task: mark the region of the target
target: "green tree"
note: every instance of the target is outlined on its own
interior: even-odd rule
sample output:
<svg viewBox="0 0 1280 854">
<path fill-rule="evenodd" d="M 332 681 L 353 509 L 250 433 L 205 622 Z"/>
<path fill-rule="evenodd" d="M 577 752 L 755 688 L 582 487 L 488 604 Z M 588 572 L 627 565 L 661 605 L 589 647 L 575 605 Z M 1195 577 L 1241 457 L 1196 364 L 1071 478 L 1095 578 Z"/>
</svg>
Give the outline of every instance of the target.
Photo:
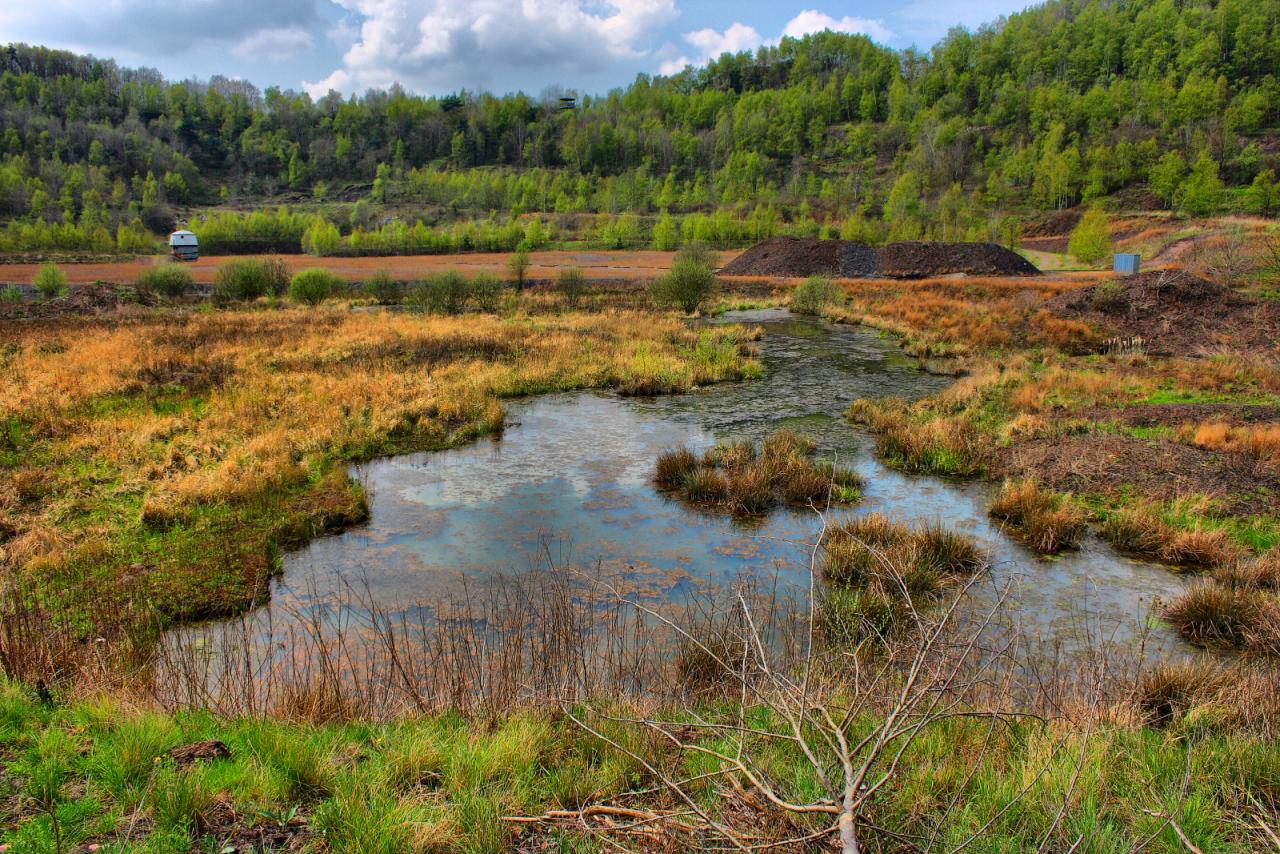
<svg viewBox="0 0 1280 854">
<path fill-rule="evenodd" d="M 508 268 L 514 288 L 518 293 L 524 290 L 530 259 L 529 252 L 521 246 L 508 259 Z"/>
<path fill-rule="evenodd" d="M 1208 216 L 1217 212 L 1222 206 L 1224 195 L 1224 186 L 1219 176 L 1219 167 L 1217 161 L 1206 152 L 1202 152 L 1193 165 L 1190 174 L 1179 189 L 1177 196 L 1177 207 L 1183 213 L 1194 216 Z"/>
<path fill-rule="evenodd" d="M 1149 175 L 1149 184 L 1152 190 L 1166 205 L 1173 206 L 1179 189 L 1187 172 L 1187 165 L 1185 159 L 1176 151 L 1168 151 L 1152 169 Z"/>
<path fill-rule="evenodd" d="M 1071 233 L 1068 245 L 1069 253 L 1086 265 L 1094 266 L 1107 259 L 1115 250 L 1108 216 L 1101 207 L 1093 206 L 1087 210 Z"/>
<path fill-rule="evenodd" d="M 48 263 L 41 266 L 37 272 L 33 283 L 39 293 L 48 300 L 64 294 L 67 290 L 68 281 L 66 276 L 55 263 Z"/>
<path fill-rule="evenodd" d="M 1269 169 L 1258 173 L 1242 197 L 1242 204 L 1248 212 L 1258 215 L 1270 215 L 1280 208 L 1280 184 L 1274 171 Z"/>
</svg>

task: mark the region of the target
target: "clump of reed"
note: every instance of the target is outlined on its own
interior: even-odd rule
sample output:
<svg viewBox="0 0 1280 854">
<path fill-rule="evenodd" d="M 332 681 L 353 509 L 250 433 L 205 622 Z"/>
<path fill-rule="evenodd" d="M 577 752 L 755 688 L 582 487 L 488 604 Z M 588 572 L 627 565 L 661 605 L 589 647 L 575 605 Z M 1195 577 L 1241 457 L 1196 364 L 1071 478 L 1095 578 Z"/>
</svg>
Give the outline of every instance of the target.
<svg viewBox="0 0 1280 854">
<path fill-rule="evenodd" d="M 1226 670 L 1213 661 L 1195 660 L 1161 663 L 1141 676 L 1135 687 L 1136 703 L 1146 718 L 1156 725 L 1167 725 L 1193 707 L 1212 700 L 1226 687 L 1228 680 Z"/>
<path fill-rule="evenodd" d="M 676 493 L 686 500 L 701 505 L 719 508 L 740 516 L 760 515 L 780 506 L 811 506 L 854 502 L 861 497 L 862 480 L 857 472 L 828 460 L 815 459 L 816 446 L 811 437 L 784 428 L 769 435 L 758 448 L 747 440 L 718 445 L 706 451 L 700 458 L 687 448 L 675 449 L 662 453 L 656 461 L 654 480 L 659 487 Z"/>
<path fill-rule="evenodd" d="M 1223 564 L 1214 571 L 1214 579 L 1223 586 L 1245 588 L 1280 593 L 1280 547 L 1274 547 L 1268 551 L 1258 555 Z"/>
<path fill-rule="evenodd" d="M 1258 632 L 1264 618 L 1269 620 L 1273 615 L 1270 610 L 1276 606 L 1274 598 L 1260 591 L 1238 587 L 1227 587 L 1206 579 L 1196 581 L 1164 607 L 1164 617 L 1185 639 L 1198 644 L 1243 647 L 1252 636 L 1265 647 L 1267 638 L 1258 636 Z"/>
<path fill-rule="evenodd" d="M 822 542 L 820 572 L 825 588 L 819 610 L 820 623 L 827 641 L 838 644 L 885 636 L 915 600 L 934 597 L 958 579 L 970 577 L 986 568 L 989 558 L 972 538 L 935 523 L 914 527 L 892 521 L 882 514 L 871 514 L 846 521 L 828 530 Z"/>
<path fill-rule="evenodd" d="M 999 493 L 989 509 L 989 514 L 1003 523 L 1021 540 L 1041 553 L 1050 554 L 1078 547 L 1087 530 L 1087 516 L 1083 510 L 1071 502 L 1068 496 L 1041 488 L 1033 479 L 1005 480 Z"/>
<path fill-rule="evenodd" d="M 903 401 L 895 399 L 876 401 L 862 399 L 854 402 L 845 413 L 849 419 L 868 428 L 874 434 L 877 455 L 895 468 L 911 472 L 956 476 L 972 475 L 982 470 L 986 459 L 985 447 L 980 433 L 965 415 L 942 417 L 920 422 Z"/>
<path fill-rule="evenodd" d="M 1147 557 L 1178 566 L 1203 567 L 1218 567 L 1236 563 L 1240 558 L 1240 551 L 1226 531 L 1205 529 L 1184 530 L 1170 524 L 1163 519 L 1155 506 L 1147 503 L 1118 510 L 1108 515 L 1099 526 L 1099 534 L 1118 550 L 1136 556 Z"/>
</svg>

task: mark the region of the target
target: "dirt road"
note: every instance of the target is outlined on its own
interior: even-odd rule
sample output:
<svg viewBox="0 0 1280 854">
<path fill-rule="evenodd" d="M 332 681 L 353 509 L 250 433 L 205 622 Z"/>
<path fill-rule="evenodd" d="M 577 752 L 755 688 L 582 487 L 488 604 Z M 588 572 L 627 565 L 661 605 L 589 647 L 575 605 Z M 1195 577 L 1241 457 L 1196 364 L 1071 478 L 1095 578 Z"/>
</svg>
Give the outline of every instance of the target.
<svg viewBox="0 0 1280 854">
<path fill-rule="evenodd" d="M 282 256 L 292 271 L 321 266 L 353 281 L 365 280 L 378 270 L 385 270 L 398 280 L 416 280 L 434 272 L 451 268 L 469 274 L 485 271 L 506 277 L 509 253 L 468 253 L 449 255 L 401 256 L 349 258 L 318 258 L 302 255 Z M 654 251 L 544 251 L 531 253 L 528 275 L 531 279 L 555 278 L 563 268 L 580 268 L 592 280 L 652 280 L 670 268 L 674 253 Z M 100 280 L 117 284 L 132 283 L 142 271 L 159 261 L 141 257 L 137 260 L 108 263 L 61 264 L 61 268 L 72 284 L 86 284 Z M 186 265 L 198 283 L 212 284 L 218 265 L 239 256 L 210 256 Z M 0 265 L 0 284 L 31 284 L 38 269 L 36 264 Z M 735 250 L 720 253 L 721 263 L 727 263 L 740 253 Z"/>
</svg>

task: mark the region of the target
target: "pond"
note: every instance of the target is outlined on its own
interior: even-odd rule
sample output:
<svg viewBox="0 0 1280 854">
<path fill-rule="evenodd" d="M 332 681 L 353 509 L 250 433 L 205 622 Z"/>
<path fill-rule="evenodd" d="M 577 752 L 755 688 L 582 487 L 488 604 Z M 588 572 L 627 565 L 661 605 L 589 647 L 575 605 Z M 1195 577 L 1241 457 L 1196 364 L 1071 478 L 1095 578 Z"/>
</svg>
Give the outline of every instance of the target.
<svg viewBox="0 0 1280 854">
<path fill-rule="evenodd" d="M 992 485 L 907 475 L 886 468 L 871 454 L 871 441 L 841 417 L 856 398 L 891 395 L 912 398 L 940 391 L 952 380 L 924 373 L 891 340 L 867 330 L 766 310 L 730 313 L 720 320 L 761 325 L 762 380 L 717 385 L 679 396 L 629 399 L 602 392 L 564 393 L 511 402 L 505 433 L 457 449 L 376 460 L 352 470 L 369 489 L 371 516 L 367 525 L 313 542 L 284 558 L 283 574 L 272 585 L 270 601 L 250 618 L 250 629 L 263 637 L 292 622 L 358 618 L 350 593 L 402 618 L 431 620 L 442 604 L 470 591 L 549 565 L 587 567 L 593 575 L 624 580 L 630 591 L 655 603 L 676 603 L 748 576 L 806 585 L 809 547 L 821 524 L 813 511 L 782 510 L 748 524 L 690 507 L 659 492 L 650 481 L 656 455 L 680 444 L 702 449 L 722 440 L 762 437 L 784 425 L 815 437 L 820 454 L 856 468 L 866 480 L 865 500 L 834 515 L 881 512 L 901 521 L 942 523 L 975 536 L 992 556 L 991 582 L 973 596 L 978 604 L 1009 588 L 1011 625 L 1049 656 L 1097 645 L 1100 638 L 1124 650 L 1142 644 L 1147 653 L 1168 654 L 1189 651 L 1171 630 L 1149 623 L 1156 601 L 1174 595 L 1186 582 L 1167 568 L 1124 558 L 1091 536 L 1079 551 L 1044 559 L 1003 533 L 986 515 Z M 182 630 L 184 638 L 219 630 L 214 626 Z"/>
</svg>

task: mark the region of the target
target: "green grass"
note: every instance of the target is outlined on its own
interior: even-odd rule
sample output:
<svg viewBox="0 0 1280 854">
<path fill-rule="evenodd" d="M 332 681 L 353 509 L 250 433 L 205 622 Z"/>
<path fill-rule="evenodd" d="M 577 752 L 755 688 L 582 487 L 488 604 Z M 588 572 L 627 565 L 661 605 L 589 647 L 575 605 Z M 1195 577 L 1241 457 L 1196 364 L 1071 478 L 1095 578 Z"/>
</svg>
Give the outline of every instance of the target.
<svg viewBox="0 0 1280 854">
<path fill-rule="evenodd" d="M 383 723 L 312 725 L 259 720 L 221 720 L 200 712 L 171 715 L 133 709 L 110 700 L 87 700 L 64 706 L 43 705 L 26 689 L 0 682 L 0 755 L 6 759 L 0 782 L 0 842 L 14 854 L 55 851 L 55 831 L 65 852 L 87 843 L 104 844 L 104 850 L 141 852 L 222 851 L 230 813 L 241 826 L 295 824 L 307 830 L 311 850 L 355 852 L 449 851 L 496 852 L 513 849 L 524 831 L 500 818 L 612 800 L 622 792 L 654 785 L 639 763 L 557 716 L 532 711 L 485 723 L 453 714 Z M 905 755 L 899 775 L 873 801 L 875 823 L 902 833 L 928 834 L 941 821 L 939 842 L 950 848 L 992 821 L 974 851 L 1033 850 L 1047 835 L 1050 850 L 1064 850 L 1083 835 L 1089 851 L 1120 852 L 1151 836 L 1149 851 L 1182 851 L 1176 832 L 1155 814 L 1176 813 L 1179 827 L 1202 851 L 1256 851 L 1250 804 L 1271 802 L 1280 781 L 1280 747 L 1262 738 L 1194 724 L 1192 711 L 1165 729 L 1100 725 L 1089 734 L 1066 725 L 950 719 L 926 730 Z M 751 751 L 783 794 L 803 801 L 821 795 L 820 785 L 796 746 L 783 741 L 761 740 Z M 699 753 L 679 756 L 624 725 L 606 725 L 609 735 L 668 769 L 694 774 L 717 770 L 719 760 Z M 178 767 L 168 755 L 171 748 L 214 737 L 228 745 L 232 758 Z M 606 850 L 570 827 L 546 834 L 552 850 L 583 852 Z M 705 780 L 690 787 L 698 802 L 717 814 L 733 808 L 719 786 Z M 672 719 L 737 719 L 733 703 L 723 702 L 676 714 Z M 747 725 L 764 729 L 781 725 L 765 707 L 745 709 Z M 731 740 L 716 733 L 700 742 L 733 753 Z M 874 719 L 854 720 L 851 741 L 871 731 Z M 658 807 L 653 794 L 637 803 Z M 1006 810 L 1026 785 L 1028 795 Z M 953 799 L 958 807 L 942 820 Z"/>
</svg>

